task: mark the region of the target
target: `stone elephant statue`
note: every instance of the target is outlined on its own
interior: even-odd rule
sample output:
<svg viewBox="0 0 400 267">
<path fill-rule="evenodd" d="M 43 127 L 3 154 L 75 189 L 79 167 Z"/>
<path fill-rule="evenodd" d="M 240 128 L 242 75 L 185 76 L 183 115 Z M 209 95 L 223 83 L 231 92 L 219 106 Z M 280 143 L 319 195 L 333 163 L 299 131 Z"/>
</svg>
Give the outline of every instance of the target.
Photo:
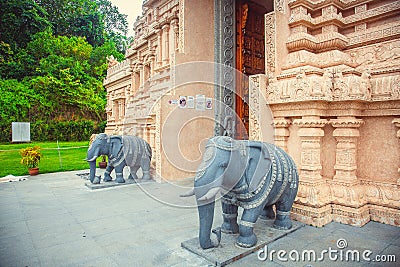
<svg viewBox="0 0 400 267">
<path fill-rule="evenodd" d="M 195 177 L 194 188 L 181 196 L 185 197 L 195 195 L 197 202 L 199 218 L 199 236 L 200 246 L 204 249 L 215 247 L 219 245 L 222 232 L 230 234 L 240 233 L 235 244 L 242 247 L 253 247 L 257 242 L 257 238 L 253 231 L 253 227 L 259 217 L 275 219 L 274 227 L 280 229 L 288 229 L 292 227 L 290 216 L 291 208 L 298 190 L 298 171 L 292 158 L 282 149 L 272 144 L 254 141 L 242 140 L 237 140 L 224 136 L 217 136 L 208 141 L 202 160 Z M 218 240 L 211 240 L 211 230 L 213 222 L 215 198 L 220 191 L 221 192 L 223 222 L 222 227 L 212 230 Z M 240 221 L 237 221 L 238 213 L 238 207 L 242 207 L 243 211 Z M 276 208 L 276 218 L 273 208 L 274 204 Z"/>
<path fill-rule="evenodd" d="M 109 160 L 104 176 L 104 181 L 112 181 L 110 173 L 115 169 L 117 183 L 124 183 L 125 181 L 123 177 L 123 170 L 125 166 L 129 166 L 130 170 L 129 179 L 137 179 L 137 170 L 142 167 L 143 175 L 142 179 L 151 179 L 150 172 L 150 165 L 152 154 L 151 146 L 145 141 L 139 137 L 126 135 L 109 135 L 102 133 L 97 135 L 88 148 L 87 157 L 90 167 L 90 173 L 89 177 L 91 182 L 94 184 L 100 183 L 100 177 L 96 176 L 96 160 L 99 155 L 107 155 Z"/>
</svg>

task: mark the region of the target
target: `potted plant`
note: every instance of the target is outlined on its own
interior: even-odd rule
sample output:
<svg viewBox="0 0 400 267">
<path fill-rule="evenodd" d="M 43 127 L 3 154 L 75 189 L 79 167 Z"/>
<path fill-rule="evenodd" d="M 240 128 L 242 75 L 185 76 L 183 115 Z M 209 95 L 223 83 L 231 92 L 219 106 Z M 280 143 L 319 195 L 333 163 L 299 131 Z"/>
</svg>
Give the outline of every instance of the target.
<svg viewBox="0 0 400 267">
<path fill-rule="evenodd" d="M 107 167 L 106 155 L 103 155 L 101 156 L 102 160 L 103 161 L 99 162 L 99 168 L 104 169 Z"/>
<path fill-rule="evenodd" d="M 41 154 L 40 149 L 42 149 L 38 146 L 33 146 L 35 147 L 28 147 L 20 150 L 20 155 L 22 156 L 21 163 L 27 167 L 30 175 L 36 175 L 40 172 L 38 166 L 42 155 Z"/>
</svg>

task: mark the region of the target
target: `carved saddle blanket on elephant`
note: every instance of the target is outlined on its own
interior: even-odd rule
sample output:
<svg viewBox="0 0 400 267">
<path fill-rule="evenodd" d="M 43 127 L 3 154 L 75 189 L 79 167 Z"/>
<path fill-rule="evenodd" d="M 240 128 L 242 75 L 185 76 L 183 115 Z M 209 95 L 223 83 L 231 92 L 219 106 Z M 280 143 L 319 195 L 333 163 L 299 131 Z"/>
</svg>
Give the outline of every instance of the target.
<svg viewBox="0 0 400 267">
<path fill-rule="evenodd" d="M 120 150 L 117 155 L 112 158 L 111 160 L 114 165 L 119 165 L 124 159 L 128 166 L 140 165 L 142 158 L 151 158 L 152 154 L 151 149 L 148 143 L 141 138 L 134 136 L 122 136 L 122 146 Z"/>
<path fill-rule="evenodd" d="M 252 177 L 246 177 L 246 179 L 241 179 L 239 183 L 229 192 L 222 196 L 222 201 L 232 204 L 248 209 L 257 207 L 264 203 L 274 203 L 281 197 L 285 190 L 295 190 L 298 185 L 298 175 L 296 166 L 294 162 L 287 154 L 287 153 L 280 148 L 272 144 L 267 143 L 263 143 L 263 148 L 270 160 L 270 165 L 269 170 L 262 179 L 255 191 L 251 191 L 249 185 L 249 181 Z"/>
<path fill-rule="evenodd" d="M 141 138 L 133 136 L 122 136 L 123 145 L 123 149 L 125 157 L 126 162 L 128 166 L 140 165 L 140 163 L 142 158 L 151 158 L 152 154 L 151 149 L 148 143 Z"/>
</svg>

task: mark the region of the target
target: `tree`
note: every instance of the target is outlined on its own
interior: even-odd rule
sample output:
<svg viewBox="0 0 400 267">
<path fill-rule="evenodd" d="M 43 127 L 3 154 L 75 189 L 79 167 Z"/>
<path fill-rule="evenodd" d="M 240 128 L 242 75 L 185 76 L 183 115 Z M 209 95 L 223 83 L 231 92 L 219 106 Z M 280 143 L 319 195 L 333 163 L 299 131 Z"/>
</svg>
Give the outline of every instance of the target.
<svg viewBox="0 0 400 267">
<path fill-rule="evenodd" d="M 47 18 L 48 16 L 47 12 L 33 0 L 1 0 L 0 3 L 0 34 L 0 41 L 10 45 L 10 49 L 15 52 L 19 48 L 24 48 L 34 34 L 44 30 L 51 25 Z"/>
<path fill-rule="evenodd" d="M 105 41 L 110 39 L 114 41 L 120 52 L 123 52 L 126 47 L 126 37 L 128 29 L 127 15 L 119 13 L 118 7 L 112 5 L 110 1 L 106 0 L 37 0 L 35 1 L 48 12 L 53 31 L 55 35 L 75 36 L 86 37 L 86 39 L 93 47 L 101 46 Z"/>
<path fill-rule="evenodd" d="M 86 36 L 92 45 L 101 45 L 103 40 L 104 25 L 102 17 L 98 10 L 97 4 L 91 0 L 35 0 L 42 8 L 46 10 L 49 15 L 49 20 L 52 26 L 53 33 L 57 36 L 61 35 L 68 36 Z"/>
<path fill-rule="evenodd" d="M 105 30 L 109 33 L 113 32 L 116 33 L 120 33 L 125 36 L 126 36 L 128 32 L 128 28 L 127 15 L 125 14 L 121 14 L 119 11 L 118 7 L 114 6 L 113 6 L 111 2 L 107 0 L 96 0 L 100 13 L 104 16 Z"/>
</svg>

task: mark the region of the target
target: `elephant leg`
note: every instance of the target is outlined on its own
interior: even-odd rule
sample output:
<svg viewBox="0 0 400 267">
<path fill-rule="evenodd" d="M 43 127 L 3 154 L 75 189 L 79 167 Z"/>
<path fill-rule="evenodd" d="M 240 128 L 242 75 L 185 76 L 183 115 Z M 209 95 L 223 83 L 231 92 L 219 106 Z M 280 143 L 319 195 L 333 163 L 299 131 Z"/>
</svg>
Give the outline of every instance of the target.
<svg viewBox="0 0 400 267">
<path fill-rule="evenodd" d="M 221 227 L 221 231 L 224 233 L 231 234 L 235 234 L 239 232 L 239 227 L 237 223 L 238 209 L 238 207 L 236 206 L 222 201 L 223 221 L 223 223 Z"/>
<path fill-rule="evenodd" d="M 273 206 L 271 205 L 266 205 L 261 211 L 259 218 L 265 220 L 271 219 L 275 219 L 275 213 L 273 209 Z"/>
<path fill-rule="evenodd" d="M 110 175 L 114 168 L 111 164 L 109 164 L 106 169 L 104 175 L 104 182 L 107 182 L 112 181 L 112 177 Z"/>
<path fill-rule="evenodd" d="M 286 199 L 280 199 L 276 204 L 276 217 L 273 227 L 282 230 L 286 230 L 291 228 L 292 226 L 292 222 L 290 216 L 290 211 L 293 203 L 294 202 Z"/>
<path fill-rule="evenodd" d="M 138 179 L 137 174 L 137 172 L 139 168 L 139 166 L 135 166 L 137 165 L 130 167 L 130 174 L 128 178 L 129 179 Z"/>
<path fill-rule="evenodd" d="M 142 158 L 141 163 L 141 167 L 143 172 L 143 176 L 142 179 L 145 180 L 149 180 L 151 179 L 150 170 L 150 158 L 146 157 L 147 158 Z"/>
<path fill-rule="evenodd" d="M 254 226 L 257 219 L 263 206 L 261 206 L 256 208 L 250 209 L 245 209 L 243 212 L 241 220 L 239 223 L 239 235 L 237 239 L 236 243 L 238 246 L 247 248 L 252 247 L 257 244 L 257 238 L 253 231 Z"/>
<path fill-rule="evenodd" d="M 120 183 L 125 183 L 125 181 L 123 177 L 123 170 L 125 166 L 126 166 L 124 162 L 123 162 L 117 166 L 115 166 L 116 179 L 115 182 Z"/>
</svg>

